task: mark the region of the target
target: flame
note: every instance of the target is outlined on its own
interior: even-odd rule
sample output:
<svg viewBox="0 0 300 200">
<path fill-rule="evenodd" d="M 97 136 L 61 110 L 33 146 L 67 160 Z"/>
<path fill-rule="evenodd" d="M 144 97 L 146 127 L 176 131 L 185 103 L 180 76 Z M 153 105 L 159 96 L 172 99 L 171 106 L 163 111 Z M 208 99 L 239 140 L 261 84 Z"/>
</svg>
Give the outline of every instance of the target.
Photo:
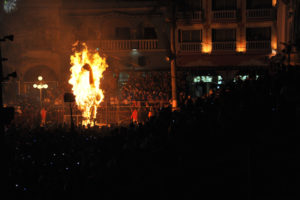
<svg viewBox="0 0 300 200">
<path fill-rule="evenodd" d="M 68 82 L 73 86 L 72 90 L 75 97 L 76 103 L 78 107 L 82 112 L 83 120 L 82 125 L 88 126 L 86 125 L 94 126 L 94 122 L 96 118 L 97 110 L 97 106 L 103 101 L 104 97 L 103 91 L 100 87 L 101 83 L 101 78 L 103 77 L 103 73 L 108 66 L 106 62 L 106 59 L 102 57 L 96 52 L 89 51 L 87 45 L 84 43 L 82 43 L 83 50 L 77 52 L 75 49 L 79 44 L 77 41 L 73 46 L 74 54 L 70 58 L 71 62 L 69 63 L 72 65 L 70 69 L 71 73 L 71 77 Z"/>
</svg>

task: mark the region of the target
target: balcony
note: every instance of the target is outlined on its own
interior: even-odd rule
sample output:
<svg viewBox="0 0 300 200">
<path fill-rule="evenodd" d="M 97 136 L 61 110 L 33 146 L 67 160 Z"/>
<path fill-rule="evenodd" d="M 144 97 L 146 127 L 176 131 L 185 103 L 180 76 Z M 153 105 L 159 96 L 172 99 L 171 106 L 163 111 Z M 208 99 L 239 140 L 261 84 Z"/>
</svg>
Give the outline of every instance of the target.
<svg viewBox="0 0 300 200">
<path fill-rule="evenodd" d="M 189 11 L 187 12 L 179 12 L 177 13 L 177 17 L 179 21 L 183 21 L 186 20 L 190 22 L 198 22 L 203 21 L 202 13 L 204 12 L 200 11 Z"/>
<path fill-rule="evenodd" d="M 295 63 L 296 65 L 300 65 L 300 53 L 299 53 L 295 55 Z"/>
<path fill-rule="evenodd" d="M 222 10 L 218 11 L 212 11 L 212 20 L 215 21 L 232 21 L 236 20 L 237 17 L 236 10 Z"/>
<path fill-rule="evenodd" d="M 246 12 L 246 14 L 247 20 L 252 21 L 259 20 L 263 20 L 263 19 L 267 20 L 271 20 L 275 18 L 275 16 L 274 9 L 270 8 L 266 8 L 264 9 L 248 9 Z"/>
<path fill-rule="evenodd" d="M 153 40 L 154 39 L 150 40 L 101 40 L 100 43 L 100 48 L 102 48 L 104 50 L 110 51 L 127 50 L 136 49 L 145 50 L 149 50 L 158 49 L 158 40 Z"/>
<path fill-rule="evenodd" d="M 213 42 L 212 46 L 212 50 L 215 52 L 219 52 L 219 51 L 223 52 L 226 51 L 224 52 L 229 51 L 235 51 L 236 47 L 236 42 L 234 41 L 230 41 L 228 42 Z"/>
<path fill-rule="evenodd" d="M 247 52 L 250 51 L 265 51 L 270 52 L 271 50 L 271 41 L 269 40 L 265 41 L 247 41 L 246 46 Z"/>
<path fill-rule="evenodd" d="M 202 49 L 202 44 L 199 42 L 183 42 L 179 44 L 179 51 L 182 53 L 201 53 Z"/>
</svg>

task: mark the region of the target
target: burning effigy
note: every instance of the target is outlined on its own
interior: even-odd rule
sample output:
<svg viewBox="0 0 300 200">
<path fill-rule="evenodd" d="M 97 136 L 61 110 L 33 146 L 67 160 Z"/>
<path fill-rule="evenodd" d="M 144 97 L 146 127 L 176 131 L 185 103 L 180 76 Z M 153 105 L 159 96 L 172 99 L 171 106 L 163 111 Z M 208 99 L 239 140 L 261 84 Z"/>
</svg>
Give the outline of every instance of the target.
<svg viewBox="0 0 300 200">
<path fill-rule="evenodd" d="M 71 69 L 70 67 L 71 76 L 69 80 L 69 84 L 73 85 L 72 90 L 75 97 L 76 104 L 78 108 L 82 113 L 83 120 L 82 121 L 82 125 L 86 126 L 88 125 L 94 127 L 97 113 L 97 108 L 104 99 L 104 94 L 101 88 L 101 78 L 103 77 L 103 73 L 108 66 L 105 57 L 101 57 L 97 51 L 90 51 L 85 43 L 76 42 L 73 46 L 73 54 L 70 58 Z"/>
</svg>

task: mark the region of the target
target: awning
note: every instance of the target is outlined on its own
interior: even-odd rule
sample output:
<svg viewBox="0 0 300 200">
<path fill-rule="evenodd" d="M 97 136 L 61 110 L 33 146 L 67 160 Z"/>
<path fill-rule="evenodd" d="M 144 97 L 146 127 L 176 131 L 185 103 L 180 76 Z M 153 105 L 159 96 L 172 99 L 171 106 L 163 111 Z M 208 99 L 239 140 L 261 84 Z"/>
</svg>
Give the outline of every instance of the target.
<svg viewBox="0 0 300 200">
<path fill-rule="evenodd" d="M 215 67 L 223 67 L 228 66 L 232 67 L 243 66 L 268 66 L 268 62 L 265 54 L 256 55 L 250 54 L 244 54 L 224 55 L 211 54 L 207 55 L 201 54 L 195 54 L 193 55 L 179 55 L 176 60 L 179 67 L 202 67 L 200 66 L 206 67 L 210 66 Z"/>
</svg>

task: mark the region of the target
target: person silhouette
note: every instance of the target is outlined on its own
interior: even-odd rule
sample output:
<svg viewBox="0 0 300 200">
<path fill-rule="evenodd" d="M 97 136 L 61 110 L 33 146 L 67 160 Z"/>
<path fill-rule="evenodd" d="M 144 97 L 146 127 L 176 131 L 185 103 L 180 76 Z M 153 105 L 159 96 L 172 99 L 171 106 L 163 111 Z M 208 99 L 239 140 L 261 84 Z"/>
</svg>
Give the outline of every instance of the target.
<svg viewBox="0 0 300 200">
<path fill-rule="evenodd" d="M 46 122 L 46 116 L 47 112 L 45 108 L 43 106 L 40 112 L 41 116 L 41 126 L 45 126 Z"/>
</svg>

